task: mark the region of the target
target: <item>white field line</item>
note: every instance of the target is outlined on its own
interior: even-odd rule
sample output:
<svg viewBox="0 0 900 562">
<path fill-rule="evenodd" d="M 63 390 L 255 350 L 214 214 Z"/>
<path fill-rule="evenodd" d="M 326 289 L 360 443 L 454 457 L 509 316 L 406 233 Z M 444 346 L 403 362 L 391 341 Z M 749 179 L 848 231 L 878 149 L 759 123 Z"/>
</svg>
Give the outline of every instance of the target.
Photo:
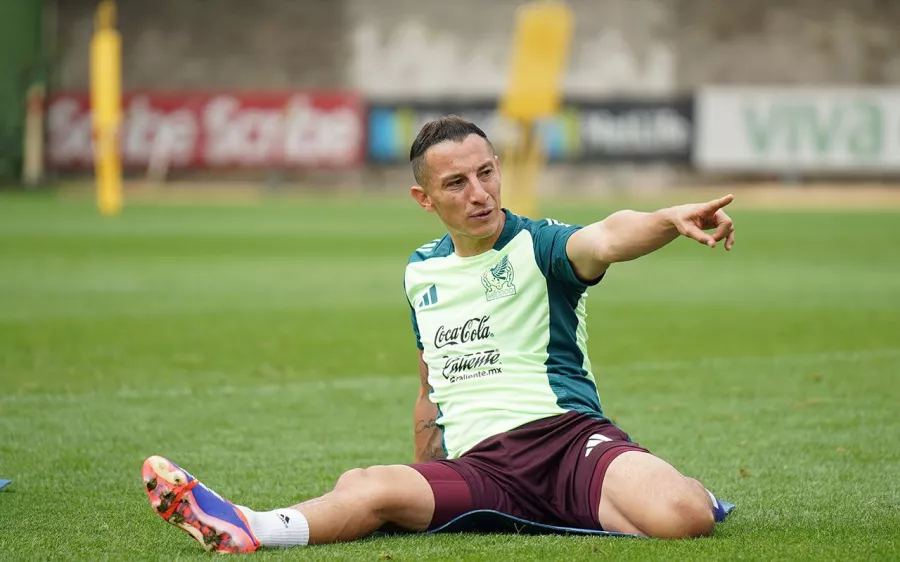
<svg viewBox="0 0 900 562">
<path fill-rule="evenodd" d="M 315 378 L 277 384 L 247 385 L 222 385 L 203 387 L 186 386 L 163 389 L 152 387 L 152 380 L 148 384 L 149 388 L 137 387 L 122 387 L 116 390 L 92 391 L 77 393 L 44 393 L 8 394 L 0 396 L 0 403 L 22 404 L 27 403 L 73 403 L 102 399 L 143 399 L 212 396 L 263 396 L 293 391 L 366 390 L 406 384 L 401 376 L 386 376 L 382 374 L 372 374 L 338 378 Z M 787 354 L 767 356 L 715 357 L 692 360 L 683 360 L 623 363 L 604 366 L 594 363 L 596 376 L 601 377 L 609 373 L 623 373 L 647 371 L 672 371 L 696 368 L 722 368 L 759 365 L 763 366 L 786 365 L 803 366 L 826 362 L 846 362 L 885 359 L 900 359 L 900 348 L 851 351 L 837 351 L 803 354 Z M 418 376 L 411 371 L 408 380 L 413 382 Z M 202 373 L 192 373 L 193 377 L 202 376 Z"/>
</svg>

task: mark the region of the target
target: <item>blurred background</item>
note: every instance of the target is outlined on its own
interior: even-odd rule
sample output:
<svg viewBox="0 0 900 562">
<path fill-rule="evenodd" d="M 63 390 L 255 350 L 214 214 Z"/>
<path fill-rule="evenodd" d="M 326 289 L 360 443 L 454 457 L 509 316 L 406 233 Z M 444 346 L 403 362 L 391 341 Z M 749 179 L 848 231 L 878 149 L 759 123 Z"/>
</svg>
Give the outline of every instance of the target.
<svg viewBox="0 0 900 562">
<path fill-rule="evenodd" d="M 123 93 L 122 156 L 128 179 L 173 183 L 214 179 L 216 184 L 309 189 L 406 190 L 411 178 L 406 166 L 409 144 L 423 122 L 451 111 L 475 119 L 494 135 L 504 121 L 495 108 L 508 80 L 516 10 L 522 1 L 353 0 L 217 0 L 205 2 L 119 0 L 118 5 Z M 541 120 L 542 142 L 551 165 L 537 191 L 540 196 L 601 194 L 612 189 L 661 189 L 732 182 L 789 185 L 830 182 L 893 184 L 900 176 L 900 88 L 900 7 L 896 1 L 877 0 L 571 0 L 575 23 L 562 88 L 564 102 L 557 116 Z M 41 145 L 43 168 L 29 183 L 67 182 L 91 173 L 90 50 L 96 0 L 12 0 L 4 7 L 0 93 L 0 174 L 7 184 L 21 182 L 25 153 Z M 25 134 L 29 107 L 41 140 Z M 29 105 L 27 91 L 39 84 L 47 97 L 33 96 Z"/>
<path fill-rule="evenodd" d="M 96 0 L 0 0 L 0 479 L 14 480 L 0 495 L 0 558 L 170 558 L 197 552 L 195 545 L 157 520 L 140 487 L 139 466 L 149 454 L 168 455 L 235 502 L 268 509 L 325 492 L 344 469 L 412 460 L 411 409 L 419 387 L 415 341 L 402 280 L 409 253 L 446 230 L 410 199 L 409 145 L 425 120 L 453 111 L 480 123 L 503 150 L 504 198 L 533 182 L 534 213 L 572 224 L 592 223 L 621 208 L 645 210 L 733 193 L 737 243 L 731 253 L 679 240 L 636 262 L 616 265 L 590 294 L 588 347 L 605 413 L 638 441 L 739 508 L 713 539 L 683 543 L 506 539 L 433 537 L 375 541 L 283 554 L 301 559 L 441 559 L 594 560 L 607 553 L 619 559 L 898 559 L 900 452 L 900 251 L 900 0 L 571 0 L 571 37 L 557 110 L 536 120 L 543 173 L 509 178 L 506 151 L 513 127 L 502 103 L 510 78 L 520 2 L 502 0 L 118 0 L 115 21 L 121 40 L 121 100 L 92 115 L 91 79 Z M 119 147 L 124 175 L 124 206 L 115 218 L 116 190 L 94 189 L 94 143 Z M 117 162 L 105 158 L 101 184 L 116 186 Z M 118 123 L 116 136 L 100 136 L 93 125 Z M 543 59 L 540 49 L 524 59 L 526 67 Z"/>
</svg>

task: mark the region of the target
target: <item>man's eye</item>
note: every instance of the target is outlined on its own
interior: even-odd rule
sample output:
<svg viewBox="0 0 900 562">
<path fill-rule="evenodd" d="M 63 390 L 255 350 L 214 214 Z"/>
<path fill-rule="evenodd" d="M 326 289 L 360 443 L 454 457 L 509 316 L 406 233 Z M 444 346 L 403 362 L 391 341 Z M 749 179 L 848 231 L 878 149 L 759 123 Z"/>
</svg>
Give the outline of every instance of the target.
<svg viewBox="0 0 900 562">
<path fill-rule="evenodd" d="M 490 177 L 492 175 L 493 171 L 492 169 L 485 169 L 480 173 L 481 177 L 486 178 Z"/>
</svg>

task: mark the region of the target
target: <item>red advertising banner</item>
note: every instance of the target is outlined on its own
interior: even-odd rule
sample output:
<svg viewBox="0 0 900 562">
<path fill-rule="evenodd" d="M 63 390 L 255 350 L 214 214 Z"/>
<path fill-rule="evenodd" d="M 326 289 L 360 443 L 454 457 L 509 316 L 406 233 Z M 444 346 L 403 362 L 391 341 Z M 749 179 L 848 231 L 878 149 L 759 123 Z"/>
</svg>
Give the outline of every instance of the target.
<svg viewBox="0 0 900 562">
<path fill-rule="evenodd" d="M 354 167 L 362 163 L 365 156 L 365 107 L 360 95 L 341 92 L 286 92 L 274 93 L 130 93 L 123 96 L 123 122 L 121 130 L 122 165 L 131 168 L 145 167 L 152 161 L 165 160 L 167 167 L 184 169 L 263 168 L 286 168 L 305 169 Z M 89 97 L 87 93 L 60 93 L 49 97 L 47 111 L 48 167 L 59 170 L 88 168 L 92 165 L 92 132 Z"/>
</svg>

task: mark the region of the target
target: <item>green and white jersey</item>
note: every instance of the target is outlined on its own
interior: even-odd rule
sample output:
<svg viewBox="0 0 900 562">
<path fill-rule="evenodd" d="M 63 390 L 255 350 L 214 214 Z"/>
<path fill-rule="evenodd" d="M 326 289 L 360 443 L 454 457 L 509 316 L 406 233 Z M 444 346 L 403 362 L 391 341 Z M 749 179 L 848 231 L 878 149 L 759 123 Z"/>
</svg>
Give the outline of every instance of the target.
<svg viewBox="0 0 900 562">
<path fill-rule="evenodd" d="M 444 434 L 444 447 L 449 458 L 457 458 L 484 439 L 536 420 L 575 411 L 597 418 L 604 417 L 586 349 L 586 285 L 576 277 L 566 254 L 566 240 L 581 227 L 566 225 L 550 219 L 535 221 L 505 211 L 506 221 L 501 235 L 491 250 L 473 257 L 457 257 L 449 235 L 424 245 L 412 254 L 406 269 L 404 283 L 412 314 L 413 328 L 429 372 L 428 377 L 439 412 L 438 423 Z"/>
</svg>

